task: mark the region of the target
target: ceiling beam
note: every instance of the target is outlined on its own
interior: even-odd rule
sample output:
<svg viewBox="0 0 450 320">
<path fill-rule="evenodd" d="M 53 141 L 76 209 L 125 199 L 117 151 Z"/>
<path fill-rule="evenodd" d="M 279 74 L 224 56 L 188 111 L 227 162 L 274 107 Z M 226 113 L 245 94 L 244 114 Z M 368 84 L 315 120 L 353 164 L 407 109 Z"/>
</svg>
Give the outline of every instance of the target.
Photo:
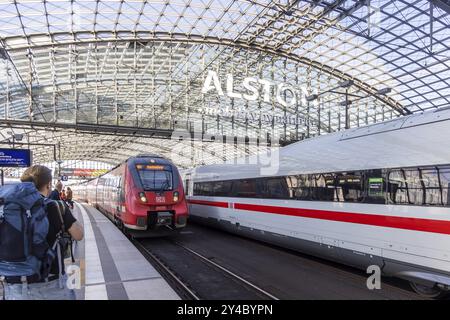
<svg viewBox="0 0 450 320">
<path fill-rule="evenodd" d="M 70 34 L 66 32 L 58 32 L 51 35 L 59 39 L 63 38 L 66 40 L 55 41 L 46 34 L 36 34 L 30 35 L 27 44 L 18 45 L 13 42 L 24 38 L 16 36 L 2 38 L 8 52 L 21 51 L 27 49 L 32 49 L 54 47 L 72 45 L 79 45 L 95 43 L 126 42 L 132 41 L 145 42 L 158 42 L 162 41 L 170 43 L 179 42 L 228 46 L 248 50 L 255 50 L 266 54 L 285 58 L 292 61 L 308 66 L 312 67 L 341 80 L 353 80 L 355 86 L 367 94 L 374 97 L 385 104 L 403 115 L 412 114 L 407 110 L 397 101 L 387 96 L 381 96 L 376 94 L 378 89 L 354 77 L 335 68 L 304 57 L 299 57 L 295 54 L 280 48 L 276 49 L 272 47 L 256 43 L 249 43 L 245 41 L 235 40 L 208 36 L 192 35 L 188 35 L 181 33 L 151 32 L 133 32 L 125 30 L 112 33 L 111 31 L 101 31 L 106 37 L 98 38 L 93 38 L 91 33 L 87 31 L 80 31 L 74 34 Z M 39 37 L 52 41 L 39 41 Z M 109 33 L 110 37 L 105 35 Z M 91 36 L 82 38 L 87 35 Z"/>
</svg>

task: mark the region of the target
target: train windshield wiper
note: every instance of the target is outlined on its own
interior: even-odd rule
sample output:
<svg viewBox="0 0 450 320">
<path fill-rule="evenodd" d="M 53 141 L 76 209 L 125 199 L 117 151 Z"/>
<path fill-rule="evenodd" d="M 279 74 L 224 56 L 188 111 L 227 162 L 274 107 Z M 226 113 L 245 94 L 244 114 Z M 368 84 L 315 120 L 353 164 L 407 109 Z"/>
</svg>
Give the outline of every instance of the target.
<svg viewBox="0 0 450 320">
<path fill-rule="evenodd" d="M 165 181 L 162 185 L 159 191 L 161 192 L 165 191 L 168 186 L 169 186 L 168 181 Z"/>
</svg>

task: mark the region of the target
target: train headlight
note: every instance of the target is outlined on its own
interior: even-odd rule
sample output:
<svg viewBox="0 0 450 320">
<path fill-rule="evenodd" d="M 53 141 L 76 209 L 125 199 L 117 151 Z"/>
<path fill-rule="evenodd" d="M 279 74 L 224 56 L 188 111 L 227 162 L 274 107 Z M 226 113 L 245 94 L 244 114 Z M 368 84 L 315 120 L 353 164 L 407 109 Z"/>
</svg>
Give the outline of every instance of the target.
<svg viewBox="0 0 450 320">
<path fill-rule="evenodd" d="M 173 201 L 176 202 L 179 200 L 179 192 L 175 191 L 173 194 Z"/>
<path fill-rule="evenodd" d="M 144 192 L 140 192 L 139 195 L 140 200 L 145 203 L 147 202 L 147 199 Z"/>
</svg>

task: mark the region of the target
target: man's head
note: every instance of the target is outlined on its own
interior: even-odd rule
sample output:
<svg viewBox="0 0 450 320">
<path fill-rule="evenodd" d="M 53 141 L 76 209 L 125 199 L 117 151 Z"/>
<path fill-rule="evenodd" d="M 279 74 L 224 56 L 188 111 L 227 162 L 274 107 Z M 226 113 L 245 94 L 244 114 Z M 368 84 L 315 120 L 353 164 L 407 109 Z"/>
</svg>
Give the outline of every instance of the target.
<svg viewBox="0 0 450 320">
<path fill-rule="evenodd" d="M 61 192 L 63 188 L 63 185 L 61 181 L 59 180 L 58 180 L 55 186 L 55 189 L 59 192 Z"/>
<path fill-rule="evenodd" d="M 51 171 L 48 167 L 40 165 L 35 165 L 26 169 L 22 175 L 20 179 L 23 182 L 33 182 L 40 193 L 45 196 L 48 196 L 51 190 L 52 175 Z"/>
</svg>

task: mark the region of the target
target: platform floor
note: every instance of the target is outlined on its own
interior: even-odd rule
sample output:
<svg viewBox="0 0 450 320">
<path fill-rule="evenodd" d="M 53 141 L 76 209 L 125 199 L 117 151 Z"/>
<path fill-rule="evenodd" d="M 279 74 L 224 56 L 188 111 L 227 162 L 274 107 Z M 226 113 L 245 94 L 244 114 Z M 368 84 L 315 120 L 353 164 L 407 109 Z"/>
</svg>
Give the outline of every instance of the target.
<svg viewBox="0 0 450 320">
<path fill-rule="evenodd" d="M 82 300 L 176 300 L 180 299 L 176 293 L 155 269 L 113 223 L 97 210 L 86 204 L 75 203 L 74 215 L 80 223 L 84 225 L 85 239 L 74 244 L 75 264 L 80 267 L 81 281 L 81 289 L 75 289 L 77 299 Z"/>
</svg>

